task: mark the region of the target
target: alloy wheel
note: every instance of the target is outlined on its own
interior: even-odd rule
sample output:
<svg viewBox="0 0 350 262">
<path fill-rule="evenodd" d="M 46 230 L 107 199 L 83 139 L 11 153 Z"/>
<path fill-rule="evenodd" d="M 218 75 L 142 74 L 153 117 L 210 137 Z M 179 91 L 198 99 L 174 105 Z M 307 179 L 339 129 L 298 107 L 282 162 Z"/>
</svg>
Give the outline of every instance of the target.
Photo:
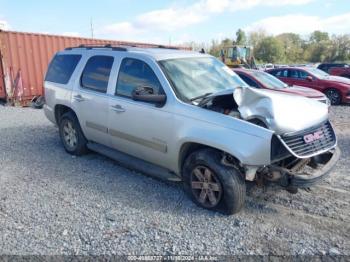
<svg viewBox="0 0 350 262">
<path fill-rule="evenodd" d="M 223 191 L 221 184 L 214 172 L 207 167 L 203 166 L 198 166 L 193 169 L 191 176 L 191 184 L 192 192 L 198 202 L 205 207 L 210 208 L 217 206 L 221 199 Z"/>
<path fill-rule="evenodd" d="M 338 91 L 334 90 L 331 90 L 327 91 L 327 96 L 329 99 L 332 105 L 337 104 L 340 102 L 340 95 Z"/>
<path fill-rule="evenodd" d="M 69 120 L 65 122 L 63 128 L 63 136 L 65 143 L 69 149 L 74 150 L 76 147 L 78 142 L 78 138 L 77 133 L 71 121 L 69 121 Z"/>
</svg>

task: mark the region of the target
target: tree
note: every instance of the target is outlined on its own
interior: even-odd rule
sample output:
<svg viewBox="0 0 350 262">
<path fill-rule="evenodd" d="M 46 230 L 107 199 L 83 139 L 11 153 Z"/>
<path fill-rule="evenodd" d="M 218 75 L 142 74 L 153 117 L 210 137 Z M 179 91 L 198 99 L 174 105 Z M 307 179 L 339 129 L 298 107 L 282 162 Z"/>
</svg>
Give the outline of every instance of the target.
<svg viewBox="0 0 350 262">
<path fill-rule="evenodd" d="M 238 29 L 237 33 L 236 31 L 236 41 L 235 41 L 237 45 L 245 45 L 247 44 L 247 40 L 245 32 L 241 29 Z"/>
<path fill-rule="evenodd" d="M 219 43 L 218 41 L 214 40 L 212 40 L 212 44 L 209 50 L 209 53 L 214 56 L 217 57 L 219 57 L 223 48 L 223 47 L 232 46 L 233 40 L 229 38 L 225 38 Z"/>
<path fill-rule="evenodd" d="M 254 31 L 249 33 L 248 40 L 248 44 L 251 46 L 256 47 L 261 41 L 263 39 L 267 37 L 267 35 L 266 31 L 262 30 L 257 30 L 259 31 Z"/>
<path fill-rule="evenodd" d="M 277 38 L 270 36 L 261 40 L 259 44 L 256 46 L 255 53 L 256 59 L 266 62 L 271 63 L 276 63 L 282 61 L 284 57 L 284 51 L 283 44 Z"/>
<path fill-rule="evenodd" d="M 342 35 L 332 35 L 331 38 L 327 32 L 315 31 L 309 35 L 309 37 L 303 39 L 300 35 L 293 33 L 285 33 L 275 36 L 268 36 L 266 32 L 261 30 L 250 32 L 247 39 L 244 31 L 240 29 L 236 34 L 236 39 L 235 43 L 242 45 L 247 44 L 254 48 L 254 55 L 257 60 L 262 62 L 281 63 L 320 62 L 328 61 L 329 62 L 341 61 L 346 62 L 350 61 L 350 34 Z M 213 41 L 208 49 L 213 56 L 220 57 L 220 52 L 224 46 L 231 46 L 233 42 L 229 37 L 221 41 Z"/>
<path fill-rule="evenodd" d="M 334 35 L 331 40 L 331 45 L 328 52 L 328 57 L 327 55 L 326 60 L 330 62 L 341 61 L 348 61 L 350 58 L 350 36 L 349 34 L 347 35 L 342 35 L 338 36 Z"/>
<path fill-rule="evenodd" d="M 277 36 L 275 37 L 283 44 L 284 52 L 284 56 L 285 62 L 299 62 L 303 61 L 303 50 L 302 45 L 303 47 L 303 41 L 299 35 L 298 34 L 290 33 L 284 33 Z"/>
<path fill-rule="evenodd" d="M 323 41 L 330 41 L 329 36 L 327 32 L 324 32 L 316 30 L 316 31 L 313 32 L 310 36 L 310 42 L 313 43 L 319 43 Z"/>
</svg>

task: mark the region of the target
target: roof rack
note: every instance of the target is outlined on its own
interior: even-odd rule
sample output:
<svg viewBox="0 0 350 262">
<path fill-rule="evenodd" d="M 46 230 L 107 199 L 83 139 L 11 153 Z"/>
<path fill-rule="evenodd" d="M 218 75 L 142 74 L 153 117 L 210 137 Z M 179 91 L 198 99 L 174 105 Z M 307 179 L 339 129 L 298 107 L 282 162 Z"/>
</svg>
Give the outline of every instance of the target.
<svg viewBox="0 0 350 262">
<path fill-rule="evenodd" d="M 103 48 L 110 48 L 115 51 L 128 51 L 128 47 L 139 47 L 136 45 L 124 45 L 122 44 L 118 45 L 106 44 L 102 45 L 98 45 L 92 44 L 93 45 L 85 44 L 81 44 L 81 45 L 74 47 L 69 47 L 64 49 L 66 50 L 70 50 L 78 48 L 92 49 Z M 154 46 L 150 46 L 147 48 L 158 48 L 167 49 L 178 50 L 181 48 L 168 46 L 160 45 L 156 45 Z"/>
<path fill-rule="evenodd" d="M 100 45 L 93 45 L 84 44 L 74 47 L 69 47 L 64 49 L 66 50 L 70 50 L 78 48 L 84 48 L 90 50 L 90 49 L 105 48 L 110 48 L 115 51 L 127 51 L 129 50 L 125 47 L 119 46 L 114 46 L 110 44 Z"/>
<path fill-rule="evenodd" d="M 156 48 L 171 49 L 178 50 L 181 48 L 175 47 L 161 45 L 158 45 Z"/>
</svg>

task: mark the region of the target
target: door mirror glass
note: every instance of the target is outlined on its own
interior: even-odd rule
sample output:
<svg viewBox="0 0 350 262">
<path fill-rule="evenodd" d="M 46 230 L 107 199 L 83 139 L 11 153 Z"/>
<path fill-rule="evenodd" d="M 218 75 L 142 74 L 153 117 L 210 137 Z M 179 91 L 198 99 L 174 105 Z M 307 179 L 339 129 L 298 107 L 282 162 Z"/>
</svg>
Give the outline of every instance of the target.
<svg viewBox="0 0 350 262">
<path fill-rule="evenodd" d="M 166 95 L 164 94 L 156 94 L 154 89 L 152 87 L 144 86 L 142 87 L 138 87 L 133 90 L 132 95 L 132 99 L 136 101 L 140 101 L 144 102 L 153 103 L 160 107 L 164 105 L 166 101 Z"/>
</svg>

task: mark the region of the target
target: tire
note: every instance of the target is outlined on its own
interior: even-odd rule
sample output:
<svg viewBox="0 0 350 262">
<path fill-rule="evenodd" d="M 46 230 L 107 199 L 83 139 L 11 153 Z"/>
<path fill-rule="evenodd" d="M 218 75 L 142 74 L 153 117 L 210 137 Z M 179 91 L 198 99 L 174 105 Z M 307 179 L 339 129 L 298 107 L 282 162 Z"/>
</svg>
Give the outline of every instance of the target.
<svg viewBox="0 0 350 262">
<path fill-rule="evenodd" d="M 59 122 L 59 132 L 61 140 L 66 151 L 70 154 L 79 156 L 88 153 L 87 145 L 87 141 L 81 129 L 79 122 L 77 118 L 73 112 L 68 112 L 63 114 Z"/>
<path fill-rule="evenodd" d="M 329 99 L 331 103 L 331 105 L 339 105 L 341 102 L 342 98 L 341 94 L 337 89 L 331 88 L 332 89 L 328 89 L 325 93 L 326 95 Z"/>
<path fill-rule="evenodd" d="M 183 166 L 182 173 L 184 184 L 184 190 L 198 206 L 206 209 L 219 211 L 229 215 L 239 212 L 242 208 L 245 201 L 246 189 L 245 180 L 238 170 L 232 167 L 224 166 L 221 162 L 221 155 L 219 151 L 212 149 L 202 149 L 192 153 L 185 161 Z M 208 172 L 211 172 L 210 179 L 205 180 L 208 176 Z M 198 178 L 201 177 L 198 173 L 202 173 L 202 180 Z M 216 201 L 214 201 L 213 194 L 214 194 Z"/>
<path fill-rule="evenodd" d="M 45 98 L 42 96 L 37 96 L 39 97 L 35 97 L 31 102 L 31 107 L 37 109 L 42 109 L 45 103 Z"/>
</svg>

